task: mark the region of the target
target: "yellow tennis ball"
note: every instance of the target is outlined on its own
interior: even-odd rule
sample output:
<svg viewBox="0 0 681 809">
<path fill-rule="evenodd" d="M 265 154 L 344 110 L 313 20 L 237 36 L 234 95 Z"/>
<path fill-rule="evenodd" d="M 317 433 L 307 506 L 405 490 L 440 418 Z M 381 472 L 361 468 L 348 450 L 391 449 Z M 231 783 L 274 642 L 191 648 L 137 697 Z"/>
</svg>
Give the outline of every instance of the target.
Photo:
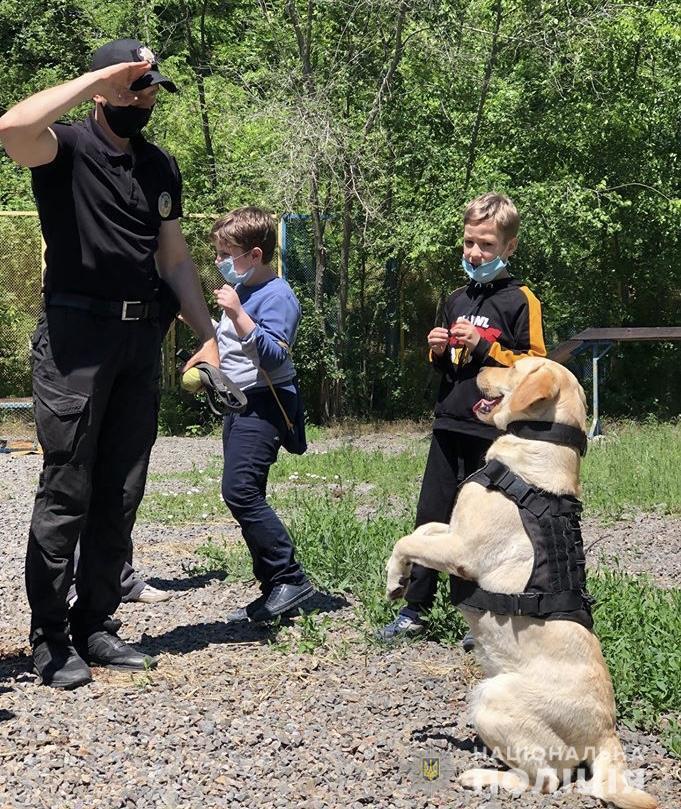
<svg viewBox="0 0 681 809">
<path fill-rule="evenodd" d="M 181 384 L 183 389 L 191 393 L 196 393 L 203 387 L 199 370 L 193 366 L 183 374 Z"/>
</svg>

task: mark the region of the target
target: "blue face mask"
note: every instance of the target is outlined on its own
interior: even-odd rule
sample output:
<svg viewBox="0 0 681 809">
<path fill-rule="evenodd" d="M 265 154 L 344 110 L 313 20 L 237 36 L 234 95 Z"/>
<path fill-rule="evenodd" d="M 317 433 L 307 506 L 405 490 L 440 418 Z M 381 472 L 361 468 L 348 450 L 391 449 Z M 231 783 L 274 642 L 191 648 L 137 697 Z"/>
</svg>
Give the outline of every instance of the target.
<svg viewBox="0 0 681 809">
<path fill-rule="evenodd" d="M 217 263 L 218 269 L 228 284 L 234 286 L 238 284 L 245 283 L 251 278 L 255 269 L 256 268 L 252 267 L 243 273 L 238 273 L 234 265 L 234 257 L 228 256 Z"/>
<path fill-rule="evenodd" d="M 464 258 L 462 258 L 462 266 L 469 277 L 475 282 L 479 284 L 483 284 L 488 283 L 496 278 L 502 270 L 508 266 L 508 262 L 497 256 L 496 258 L 476 266 L 472 264 Z"/>
</svg>

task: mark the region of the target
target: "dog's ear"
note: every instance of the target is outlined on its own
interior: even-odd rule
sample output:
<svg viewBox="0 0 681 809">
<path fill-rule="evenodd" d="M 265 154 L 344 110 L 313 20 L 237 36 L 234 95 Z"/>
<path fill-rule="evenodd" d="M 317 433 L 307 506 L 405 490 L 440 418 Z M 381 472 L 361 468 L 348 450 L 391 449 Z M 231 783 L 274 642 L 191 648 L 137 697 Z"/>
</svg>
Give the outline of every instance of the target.
<svg viewBox="0 0 681 809">
<path fill-rule="evenodd" d="M 558 395 L 559 387 L 557 380 L 550 368 L 544 366 L 536 369 L 529 373 L 514 390 L 509 401 L 509 408 L 512 412 L 523 411 L 539 401 L 553 399 Z"/>
</svg>

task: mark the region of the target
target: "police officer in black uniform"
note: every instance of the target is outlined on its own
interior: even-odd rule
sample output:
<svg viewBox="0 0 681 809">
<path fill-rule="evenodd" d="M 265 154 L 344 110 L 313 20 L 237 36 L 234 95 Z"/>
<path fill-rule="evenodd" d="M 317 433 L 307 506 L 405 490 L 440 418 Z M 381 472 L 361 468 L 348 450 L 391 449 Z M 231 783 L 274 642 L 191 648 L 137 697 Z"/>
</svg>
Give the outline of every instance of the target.
<svg viewBox="0 0 681 809">
<path fill-rule="evenodd" d="M 137 40 L 125 39 L 108 43 L 94 53 L 91 71 L 73 80 L 38 93 L 17 104 L 0 119 L 0 139 L 11 159 L 32 170 L 33 187 L 46 246 L 45 308 L 33 338 L 33 373 L 35 420 L 45 459 L 32 516 L 26 563 L 26 585 L 32 613 L 31 638 L 35 670 L 43 684 L 70 689 L 91 681 L 89 663 L 133 670 L 155 665 L 155 661 L 118 638 L 119 622 L 112 620 L 121 598 L 120 575 L 129 550 L 136 512 L 143 494 L 150 452 L 157 432 L 163 281 L 180 302 L 183 316 L 199 337 L 202 346 L 187 365 L 203 360 L 219 366 L 217 343 L 196 272 L 181 231 L 181 176 L 174 158 L 142 137 L 141 132 L 150 117 L 160 87 L 174 93 L 175 85 L 160 73 L 154 54 Z M 55 122 L 67 111 L 90 98 L 96 102 L 88 119 L 70 126 Z M 69 613 L 67 595 L 73 572 L 73 553 L 79 537 L 81 552 L 77 573 L 78 599 Z"/>
</svg>

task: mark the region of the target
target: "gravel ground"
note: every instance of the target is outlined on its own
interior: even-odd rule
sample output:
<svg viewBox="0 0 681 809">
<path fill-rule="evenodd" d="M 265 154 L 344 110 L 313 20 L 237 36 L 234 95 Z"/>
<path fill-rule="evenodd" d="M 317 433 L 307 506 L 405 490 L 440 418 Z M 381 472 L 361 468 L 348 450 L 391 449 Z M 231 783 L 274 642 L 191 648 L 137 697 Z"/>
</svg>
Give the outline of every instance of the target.
<svg viewBox="0 0 681 809">
<path fill-rule="evenodd" d="M 528 793 L 520 798 L 463 791 L 454 777 L 475 762 L 488 762 L 467 719 L 467 691 L 477 676 L 473 659 L 460 651 L 424 641 L 383 650 L 366 644 L 359 636 L 352 603 L 320 596 L 316 605 L 328 613 L 327 644 L 313 654 L 298 654 L 294 643 L 300 626 L 285 630 L 286 648 L 260 627 L 224 624 L 223 617 L 230 609 L 253 598 L 255 588 L 185 571 L 196 547 L 206 538 L 206 527 L 141 525 L 136 529 L 136 562 L 154 585 L 175 591 L 173 600 L 155 606 L 121 605 L 122 635 L 162 658 L 158 670 L 131 676 L 95 668 L 94 684 L 65 694 L 37 686 L 29 668 L 27 637 L 28 614 L 23 587 L 23 555 L 41 458 L 0 456 L 0 535 L 5 558 L 0 577 L 0 807 L 41 807 L 75 809 L 151 807 L 464 807 L 494 809 L 509 807 L 595 807 L 598 803 L 567 788 L 547 797 Z M 648 572 L 663 586 L 679 586 L 681 575 L 681 520 L 642 515 L 606 526 L 591 520 L 584 525 L 585 544 L 593 544 L 592 559 L 618 560 L 627 570 Z M 647 788 L 669 809 L 681 806 L 681 768 L 655 736 L 620 729 L 630 768 L 639 770 Z M 184 468 L 221 451 L 217 439 L 159 439 L 152 456 L 152 473 Z M 353 439 L 361 447 L 396 448 L 395 436 L 381 434 Z M 440 776 L 431 783 L 419 773 L 423 757 L 440 759 Z M 236 526 L 225 517 L 224 523 L 210 525 L 211 536 L 239 537 Z"/>
</svg>

